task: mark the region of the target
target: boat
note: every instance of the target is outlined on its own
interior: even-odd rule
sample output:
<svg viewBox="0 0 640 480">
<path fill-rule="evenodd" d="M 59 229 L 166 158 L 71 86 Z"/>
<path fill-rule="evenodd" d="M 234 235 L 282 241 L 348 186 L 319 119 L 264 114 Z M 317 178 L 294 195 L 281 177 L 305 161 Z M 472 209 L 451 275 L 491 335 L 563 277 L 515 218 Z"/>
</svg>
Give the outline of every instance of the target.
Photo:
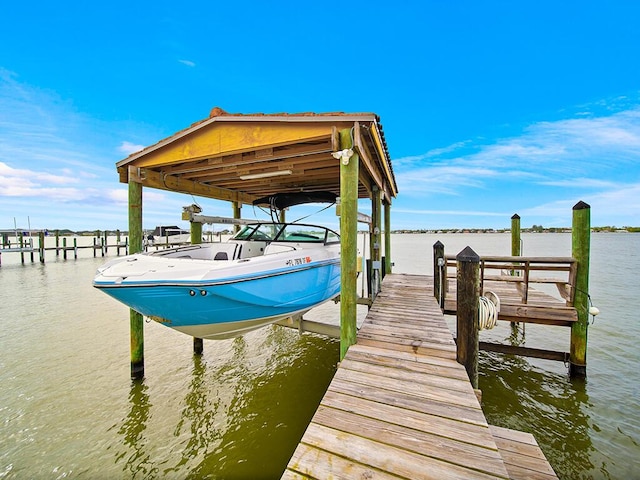
<svg viewBox="0 0 640 480">
<path fill-rule="evenodd" d="M 144 238 L 145 242 L 148 246 L 159 245 L 171 245 L 189 243 L 191 240 L 191 236 L 190 231 L 182 229 L 174 225 L 170 226 L 166 226 L 158 226 Z"/>
<path fill-rule="evenodd" d="M 93 282 L 94 286 L 143 315 L 164 325 L 191 336 L 208 339 L 221 339 L 234 337 L 269 324 L 295 316 L 338 296 L 340 292 L 340 236 L 334 231 L 323 226 L 295 223 L 281 223 L 272 221 L 248 224 L 226 242 L 183 246 L 130 255 L 109 261 L 99 268 Z"/>
</svg>

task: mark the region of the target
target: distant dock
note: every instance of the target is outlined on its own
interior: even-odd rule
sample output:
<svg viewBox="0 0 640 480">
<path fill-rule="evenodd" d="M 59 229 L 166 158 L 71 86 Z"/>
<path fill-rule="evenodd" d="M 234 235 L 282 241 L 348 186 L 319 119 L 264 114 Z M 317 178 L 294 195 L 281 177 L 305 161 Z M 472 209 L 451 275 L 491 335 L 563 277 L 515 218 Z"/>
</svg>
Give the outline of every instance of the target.
<svg viewBox="0 0 640 480">
<path fill-rule="evenodd" d="M 456 361 L 456 347 L 437 300 L 433 296 L 433 279 L 427 276 L 390 274 L 384 278 L 383 286 L 358 334 L 357 343 L 349 348 L 300 443 L 289 462 L 283 478 L 376 478 L 539 479 L 557 478 L 531 434 L 495 427 L 488 425 L 464 367 Z"/>
</svg>

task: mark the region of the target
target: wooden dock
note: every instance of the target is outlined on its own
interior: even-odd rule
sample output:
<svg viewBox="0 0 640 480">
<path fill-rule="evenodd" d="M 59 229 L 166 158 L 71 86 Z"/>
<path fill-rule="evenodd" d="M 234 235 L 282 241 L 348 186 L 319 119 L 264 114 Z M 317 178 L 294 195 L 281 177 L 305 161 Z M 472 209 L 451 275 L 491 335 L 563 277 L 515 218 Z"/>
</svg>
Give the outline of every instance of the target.
<svg viewBox="0 0 640 480">
<path fill-rule="evenodd" d="M 358 334 L 357 345 L 352 345 L 339 367 L 319 407 L 292 457 L 282 478 L 415 479 L 489 479 L 550 479 L 557 478 L 531 435 L 488 426 L 464 367 L 456 362 L 456 349 L 452 335 L 433 295 L 432 278 L 423 276 L 394 274 L 385 276 L 383 287 Z"/>
</svg>

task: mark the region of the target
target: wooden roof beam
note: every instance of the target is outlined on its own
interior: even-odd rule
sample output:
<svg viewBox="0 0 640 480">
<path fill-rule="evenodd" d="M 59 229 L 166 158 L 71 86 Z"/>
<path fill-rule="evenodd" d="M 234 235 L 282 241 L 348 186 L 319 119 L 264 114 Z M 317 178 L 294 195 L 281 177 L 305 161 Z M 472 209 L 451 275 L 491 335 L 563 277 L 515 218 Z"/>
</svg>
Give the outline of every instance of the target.
<svg viewBox="0 0 640 480">
<path fill-rule="evenodd" d="M 244 193 L 221 188 L 194 181 L 186 180 L 175 176 L 163 174 L 147 168 L 138 168 L 133 166 L 129 166 L 128 171 L 128 181 L 139 183 L 143 186 L 165 190 L 192 194 L 204 197 L 222 200 L 251 204 L 256 197 Z"/>
</svg>

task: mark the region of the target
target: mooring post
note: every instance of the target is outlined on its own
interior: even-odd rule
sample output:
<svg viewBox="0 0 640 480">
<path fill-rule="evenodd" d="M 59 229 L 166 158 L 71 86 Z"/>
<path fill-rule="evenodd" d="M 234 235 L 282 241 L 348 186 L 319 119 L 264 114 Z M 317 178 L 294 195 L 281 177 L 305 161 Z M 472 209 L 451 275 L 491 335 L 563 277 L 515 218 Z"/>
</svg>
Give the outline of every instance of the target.
<svg viewBox="0 0 640 480">
<path fill-rule="evenodd" d="M 479 333 L 478 308 L 480 293 L 480 282 L 479 269 L 480 257 L 468 246 L 456 256 L 457 265 L 457 362 L 464 365 L 474 390 L 478 388 L 478 367 Z"/>
<path fill-rule="evenodd" d="M 339 132 L 341 150 L 351 153 L 351 156 L 343 154 L 340 160 L 340 228 L 341 242 L 340 246 L 341 254 L 341 282 L 340 305 L 341 330 L 340 359 L 344 358 L 350 346 L 356 343 L 357 323 L 357 212 L 359 155 L 352 150 L 353 146 L 351 135 L 351 129 L 344 129 Z"/>
<path fill-rule="evenodd" d="M 440 308 L 444 308 L 444 303 L 446 292 L 446 262 L 444 250 L 444 245 L 438 240 L 433 246 L 433 263 L 434 285 L 434 297 L 439 301 Z"/>
<path fill-rule="evenodd" d="M 521 220 L 520 216 L 516 212 L 511 218 L 511 256 L 521 256 L 522 253 L 521 248 Z M 518 326 L 518 322 L 509 322 L 513 330 Z M 511 276 L 516 276 L 517 274 L 515 270 L 511 270 Z"/>
<path fill-rule="evenodd" d="M 38 235 L 39 235 L 39 257 L 40 263 L 44 264 L 45 262 L 45 235 L 44 231 L 40 231 Z"/>
<path fill-rule="evenodd" d="M 190 221 L 191 244 L 202 244 L 202 234 L 203 224 L 199 222 Z M 193 347 L 195 355 L 202 355 L 204 347 L 203 338 L 193 337 Z"/>
<path fill-rule="evenodd" d="M 25 263 L 24 256 L 24 237 L 22 232 L 21 231 L 18 235 L 18 243 L 20 248 L 20 252 L 21 262 L 23 264 Z"/>
<path fill-rule="evenodd" d="M 134 181 L 130 176 L 128 185 L 129 189 L 129 227 L 130 249 L 131 253 L 137 253 L 142 251 L 142 185 Z M 131 363 L 131 377 L 134 380 L 144 378 L 144 331 L 143 327 L 144 323 L 142 314 L 130 308 L 130 341 Z"/>
<path fill-rule="evenodd" d="M 67 238 L 65 237 L 63 237 L 63 248 L 62 246 L 63 252 L 63 259 L 66 260 L 67 258 Z M 95 253 L 95 250 L 94 251 Z"/>
<path fill-rule="evenodd" d="M 59 255 L 59 230 L 55 230 L 55 242 L 56 250 L 55 248 L 56 253 L 56 257 L 60 256 Z"/>
<path fill-rule="evenodd" d="M 384 245 L 385 249 L 384 262 L 384 274 L 392 273 L 392 266 L 393 264 L 391 256 L 391 206 L 390 201 L 386 200 L 383 204 L 384 204 Z"/>
<path fill-rule="evenodd" d="M 77 241 L 77 237 L 76 239 L 74 236 L 73 241 L 74 259 L 77 259 L 78 257 L 78 252 Z"/>
<path fill-rule="evenodd" d="M 576 308 L 578 320 L 571 325 L 570 363 L 569 372 L 571 377 L 586 377 L 587 336 L 589 315 L 589 273 L 590 251 L 590 206 L 581 200 L 573 207 L 572 230 L 572 256 L 577 262 L 576 279 L 574 301 L 574 307 Z"/>
<path fill-rule="evenodd" d="M 518 214 L 514 214 L 511 218 L 511 256 L 521 256 L 521 226 L 520 217 Z"/>
</svg>

